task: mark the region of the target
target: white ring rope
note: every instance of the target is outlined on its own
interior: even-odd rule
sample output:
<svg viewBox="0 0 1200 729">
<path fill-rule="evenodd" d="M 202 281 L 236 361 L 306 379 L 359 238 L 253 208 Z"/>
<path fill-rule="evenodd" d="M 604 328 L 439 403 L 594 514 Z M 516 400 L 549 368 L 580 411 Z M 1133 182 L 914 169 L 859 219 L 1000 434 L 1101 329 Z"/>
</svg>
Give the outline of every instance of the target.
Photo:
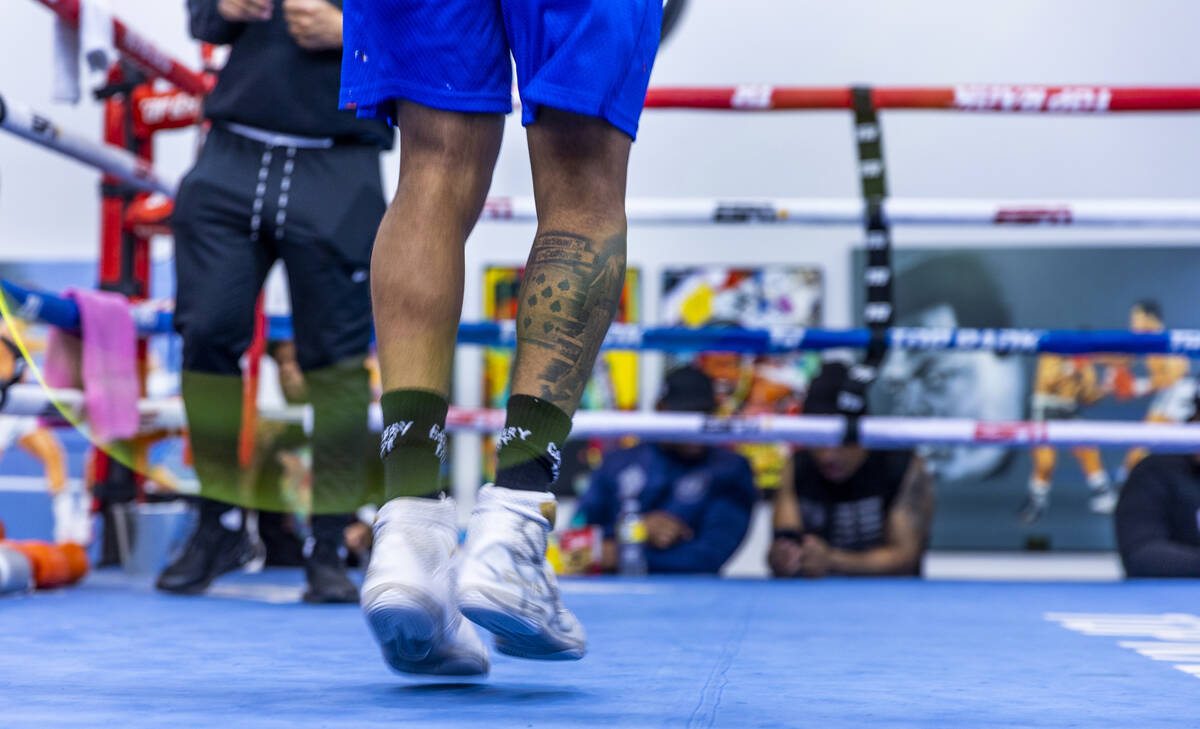
<svg viewBox="0 0 1200 729">
<path fill-rule="evenodd" d="M 7 100 L 0 96 L 0 128 L 41 146 L 46 147 L 117 178 L 139 189 L 171 196 L 175 194 L 177 183 L 161 178 L 147 161 L 116 146 L 98 143 L 62 128 L 46 117 L 36 113 L 26 106 Z"/>
<path fill-rule="evenodd" d="M 1086 420 L 993 422 L 963 419 L 868 416 L 859 419 L 859 442 L 869 448 L 905 448 L 933 444 L 958 445 L 996 445 L 1022 449 L 1041 445 L 1064 446 L 1090 445 L 1114 447 L 1145 447 L 1164 452 L 1200 452 L 1200 424 L 1175 424 Z M 692 413 L 581 411 L 574 416 L 573 437 L 611 437 L 634 436 L 650 440 L 682 440 L 712 443 L 771 441 L 813 446 L 836 445 L 843 442 L 847 422 L 843 416 L 780 415 L 721 418 Z M 83 392 L 72 390 L 46 391 L 36 385 L 15 385 L 1 415 L 52 416 L 56 413 L 52 400 L 82 416 Z M 181 399 L 140 400 L 143 430 L 180 430 L 186 425 Z M 447 431 L 456 432 L 495 433 L 504 426 L 504 411 L 453 407 L 447 419 Z M 310 422 L 311 409 L 302 405 L 260 412 L 263 419 L 301 424 Z M 378 406 L 373 404 L 369 416 L 372 429 L 379 431 L 381 418 Z"/>
<path fill-rule="evenodd" d="M 1126 199 L 1014 200 L 889 198 L 883 201 L 884 222 L 891 225 L 949 225 L 974 226 L 1046 224 L 1097 227 L 1200 227 L 1200 202 L 1186 199 Z M 766 199 L 683 198 L 629 198 L 626 203 L 627 219 L 634 224 L 697 225 L 732 223 L 766 223 L 808 225 L 862 225 L 866 211 L 862 198 L 788 198 Z M 96 143 L 65 130 L 44 116 L 0 97 L 0 128 L 96 168 L 138 188 L 173 196 L 177 183 L 158 176 L 149 163 L 117 147 Z M 480 219 L 488 221 L 536 222 L 536 211 L 533 197 L 489 197 Z"/>
<path fill-rule="evenodd" d="M 1097 227 L 1200 227 L 1200 201 L 1185 199 L 1123 199 L 1015 200 L 886 198 L 882 204 L 884 222 L 893 225 L 946 225 L 973 226 L 1046 224 Z M 794 198 L 760 199 L 686 198 L 631 198 L 626 201 L 627 220 L 632 224 L 699 225 L 717 223 L 764 223 L 806 225 L 862 225 L 867 209 L 862 198 Z M 492 197 L 486 202 L 481 221 L 536 222 L 536 211 L 533 197 Z"/>
</svg>

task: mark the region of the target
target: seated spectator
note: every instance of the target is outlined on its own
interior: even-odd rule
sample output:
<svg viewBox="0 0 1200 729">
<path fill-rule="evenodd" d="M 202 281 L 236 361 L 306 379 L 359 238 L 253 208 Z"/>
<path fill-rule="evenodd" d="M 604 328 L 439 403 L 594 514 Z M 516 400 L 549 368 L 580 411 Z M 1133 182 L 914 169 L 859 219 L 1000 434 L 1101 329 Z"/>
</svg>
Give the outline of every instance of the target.
<svg viewBox="0 0 1200 729">
<path fill-rule="evenodd" d="M 723 448 L 699 444 L 646 443 L 605 455 L 578 507 L 589 524 L 602 526 L 605 535 L 604 568 L 614 570 L 617 562 L 614 534 L 621 499 L 636 494 L 646 530 L 646 564 L 651 573 L 716 573 L 733 554 L 748 530 L 752 509 L 758 497 L 751 469 L 745 458 Z M 712 381 L 694 366 L 683 366 L 666 375 L 663 394 L 657 405 L 659 411 L 709 413 L 716 407 Z"/>
<path fill-rule="evenodd" d="M 776 577 L 818 577 L 828 575 L 918 575 L 934 508 L 932 481 L 921 458 L 908 451 L 869 451 L 860 446 L 816 447 L 796 452 L 785 471 L 773 504 L 775 536 L 767 560 Z M 854 395 L 846 364 L 826 362 L 818 377 L 811 382 L 804 404 L 804 413 L 819 415 L 864 415 L 865 397 Z"/>
<path fill-rule="evenodd" d="M 1200 577 L 1200 454 L 1152 455 L 1141 461 L 1131 472 L 1123 488 L 1115 513 L 1115 524 L 1118 549 L 1127 577 Z M 1191 422 L 1200 421 L 1200 403 L 1195 403 Z"/>
</svg>

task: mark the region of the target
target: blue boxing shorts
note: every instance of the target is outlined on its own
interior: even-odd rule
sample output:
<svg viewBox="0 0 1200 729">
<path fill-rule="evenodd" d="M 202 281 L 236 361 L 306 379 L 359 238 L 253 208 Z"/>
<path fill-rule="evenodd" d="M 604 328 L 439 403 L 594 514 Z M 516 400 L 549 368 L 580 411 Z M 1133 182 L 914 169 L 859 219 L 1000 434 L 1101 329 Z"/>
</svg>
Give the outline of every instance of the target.
<svg viewBox="0 0 1200 729">
<path fill-rule="evenodd" d="M 391 119 L 398 98 L 447 111 L 505 113 L 511 112 L 512 66 L 510 55 L 515 59 L 523 124 L 534 123 L 541 105 L 603 119 L 634 138 L 660 38 L 662 0 L 343 0 L 344 44 L 340 106 L 355 109 L 360 117 Z"/>
</svg>

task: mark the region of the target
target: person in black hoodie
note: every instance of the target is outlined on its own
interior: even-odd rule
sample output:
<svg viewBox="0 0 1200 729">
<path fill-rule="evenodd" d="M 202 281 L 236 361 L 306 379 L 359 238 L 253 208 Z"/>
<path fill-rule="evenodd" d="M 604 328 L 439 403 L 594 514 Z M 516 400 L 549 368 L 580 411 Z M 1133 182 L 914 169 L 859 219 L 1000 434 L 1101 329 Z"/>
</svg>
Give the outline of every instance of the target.
<svg viewBox="0 0 1200 729">
<path fill-rule="evenodd" d="M 588 523 L 604 527 L 604 568 L 618 568 L 616 537 L 617 525 L 624 504 L 635 504 L 647 533 L 645 554 L 648 570 L 655 573 L 717 573 L 742 542 L 748 530 L 758 495 L 749 461 L 728 449 L 699 443 L 645 443 L 607 453 L 577 507 Z M 717 407 L 712 382 L 704 372 L 690 364 L 667 372 L 658 406 L 659 412 L 691 412 L 710 413 Z"/>
<path fill-rule="evenodd" d="M 196 163 L 180 185 L 172 220 L 177 288 L 175 326 L 183 341 L 183 393 L 196 472 L 201 484 L 199 525 L 181 554 L 159 577 L 158 588 L 184 594 L 202 593 L 216 577 L 251 560 L 254 549 L 235 506 L 271 511 L 285 509 L 280 497 L 247 487 L 247 474 L 237 466 L 243 390 L 239 360 L 253 339 L 256 303 L 269 269 L 280 258 L 287 269 L 297 358 L 309 387 L 313 414 L 312 543 L 306 559 L 307 602 L 354 602 L 359 598 L 340 557 L 342 533 L 352 511 L 364 500 L 369 384 L 364 362 L 373 332 L 368 277 L 374 236 L 386 207 L 380 176 L 380 152 L 392 145 L 392 131 L 383 121 L 359 119 L 337 107 L 341 61 L 341 2 L 326 0 L 187 0 L 191 34 L 200 41 L 231 46 L 230 56 L 203 108 L 211 127 Z"/>
<path fill-rule="evenodd" d="M 1131 472 L 1122 490 L 1115 514 L 1116 541 L 1127 577 L 1200 577 L 1200 453 L 1151 455 L 1139 462 Z M 1193 401 L 1192 423 L 1200 419 L 1200 397 Z"/>
</svg>

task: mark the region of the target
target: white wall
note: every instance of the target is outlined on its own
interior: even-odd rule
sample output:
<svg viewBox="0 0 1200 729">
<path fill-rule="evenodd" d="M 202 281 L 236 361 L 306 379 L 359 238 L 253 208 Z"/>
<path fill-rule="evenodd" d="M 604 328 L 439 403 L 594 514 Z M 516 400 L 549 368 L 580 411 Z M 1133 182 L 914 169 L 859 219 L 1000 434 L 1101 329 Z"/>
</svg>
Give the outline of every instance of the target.
<svg viewBox="0 0 1200 729">
<path fill-rule="evenodd" d="M 801 0 L 696 0 L 655 67 L 655 85 L 752 82 L 802 84 L 941 84 L 990 81 L 1137 84 L 1196 83 L 1199 52 L 1192 36 L 1200 20 L 1200 5 L 1186 0 L 1021 0 L 966 2 L 950 0 L 845 0 L 836 3 Z M 893 194 L 908 196 L 1195 196 L 1200 190 L 1198 145 L 1192 144 L 1195 114 L 1136 115 L 1088 119 L 895 112 L 885 116 L 886 144 Z M 630 195 L 843 196 L 856 193 L 847 113 L 730 114 L 655 111 L 646 115 L 632 164 Z M 0 254 L 77 257 L 94 254 L 97 212 L 94 174 L 6 135 L 0 137 Z M 0 93 L 46 112 L 72 131 L 99 134 L 99 106 L 88 101 L 75 108 L 50 105 L 51 14 L 32 0 L 2 0 L 0 20 Z M 198 52 L 186 37 L 184 0 L 113 0 L 116 12 L 181 59 L 195 61 Z M 816 261 L 852 231 L 791 230 L 738 233 L 738 261 L 777 254 L 784 240 L 802 245 L 806 257 Z M 650 263 L 681 240 L 707 258 L 725 259 L 730 232 L 653 230 L 634 235 L 632 261 Z M 530 192 L 524 144 L 518 122 L 513 118 L 496 175 L 496 192 L 519 194 Z M 470 245 L 472 260 L 519 259 L 526 232 L 484 225 Z M 164 136 L 159 155 L 165 172 L 182 173 L 191 155 L 191 133 Z M 833 316 L 844 316 L 839 298 L 830 302 Z M 386 161 L 389 177 L 394 175 L 395 160 Z M 809 245 L 818 236 L 826 245 Z"/>
<path fill-rule="evenodd" d="M 1017 82 L 1141 84 L 1197 84 L 1200 54 L 1193 36 L 1200 25 L 1200 4 L 1186 0 L 843 0 L 694 0 L 653 74 L 655 85 L 758 83 L 791 84 L 949 84 L 961 82 Z M 1200 194 L 1200 145 L 1194 142 L 1200 117 L 1194 114 L 1129 115 L 1094 118 L 979 116 L 946 113 L 894 112 L 884 115 L 885 145 L 893 194 L 904 196 L 1059 197 L 1194 197 Z M 847 112 L 748 114 L 652 111 L 646 114 L 633 158 L 629 189 L 632 196 L 851 196 L 857 192 Z M 96 253 L 98 211 L 94 173 L 7 136 L 0 136 L 0 258 L 90 257 Z M 853 228 L 654 228 L 631 230 L 629 261 L 644 270 L 646 312 L 657 310 L 656 276 L 662 266 L 675 262 L 802 263 L 819 265 L 825 270 L 827 325 L 850 324 L 849 249 L 860 237 Z M 71 130 L 99 135 L 99 110 L 92 102 L 70 110 L 49 105 L 51 14 L 30 0 L 0 0 L 0 93 L 44 111 Z M 196 59 L 196 50 L 185 38 L 183 0 L 113 0 L 117 12 L 182 59 Z M 526 225 L 482 224 L 467 248 L 470 272 L 487 263 L 523 262 L 532 230 Z M 520 122 L 512 118 L 495 179 L 495 193 L 521 195 L 532 192 Z M 1021 243 L 1028 232 L 904 228 L 895 234 L 897 244 Z M 164 171 L 179 174 L 186 168 L 193 142 L 189 132 L 163 139 L 158 150 Z M 1130 235 L 1038 230 L 1037 240 L 1092 245 Z M 463 403 L 478 402 L 478 366 L 474 356 L 461 358 L 458 381 Z M 478 276 L 469 276 L 465 312 L 473 318 L 482 310 Z M 1188 242 L 1187 233 L 1139 234 L 1141 240 Z M 385 160 L 385 175 L 394 179 L 396 159 Z M 466 460 L 460 466 L 464 480 L 476 465 Z"/>
<path fill-rule="evenodd" d="M 73 161 L 61 157 L 0 131 L 0 259 L 84 259 L 98 255 L 99 175 Z M 34 0 L 0 0 L 0 93 L 6 100 L 25 104 L 73 132 L 101 141 L 101 105 L 86 98 L 74 107 L 52 103 L 53 14 Z M 178 59 L 194 67 L 200 66 L 198 45 L 188 40 L 184 0 L 112 0 L 114 12 Z M 180 177 L 194 157 L 194 133 L 173 132 L 156 147 L 161 172 L 168 177 Z"/>
</svg>

